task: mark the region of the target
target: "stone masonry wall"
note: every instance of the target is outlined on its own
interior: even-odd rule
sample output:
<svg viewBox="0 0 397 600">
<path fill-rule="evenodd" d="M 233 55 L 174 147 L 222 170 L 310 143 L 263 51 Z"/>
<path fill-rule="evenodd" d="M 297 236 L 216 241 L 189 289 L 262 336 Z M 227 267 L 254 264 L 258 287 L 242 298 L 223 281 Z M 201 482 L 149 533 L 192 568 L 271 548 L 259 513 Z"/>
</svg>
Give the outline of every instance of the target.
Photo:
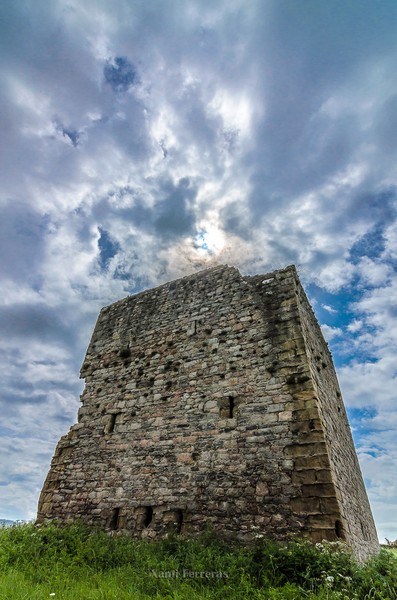
<svg viewBox="0 0 397 600">
<path fill-rule="evenodd" d="M 367 495 L 365 489 L 343 401 L 333 365 L 332 356 L 327 345 L 323 343 L 321 332 L 319 326 L 302 288 L 300 288 L 299 301 L 300 317 L 314 390 L 314 397 L 318 407 L 320 424 L 325 440 L 336 497 L 341 514 L 341 521 L 335 525 L 347 539 L 360 559 L 364 559 L 378 550 L 379 546 L 375 527 Z"/>
<path fill-rule="evenodd" d="M 170 530 L 190 534 L 203 530 L 209 524 L 225 536 L 250 540 L 258 532 L 280 539 L 292 533 L 315 540 L 343 538 L 364 558 L 377 550 L 376 534 L 345 415 L 332 403 L 338 387 L 328 352 L 327 367 L 317 372 L 317 355 L 328 351 L 293 267 L 262 276 L 244 277 L 234 268 L 223 265 L 121 300 L 101 311 L 80 373 L 86 382 L 77 424 L 59 442 L 39 502 L 38 521 L 56 518 L 65 521 L 78 519 L 112 530 L 127 530 L 135 537 L 154 538 Z M 362 504 L 362 519 L 367 532 L 350 523 L 352 507 Z M 331 451 L 341 421 L 346 431 Z M 348 479 L 337 465 L 349 458 Z"/>
</svg>

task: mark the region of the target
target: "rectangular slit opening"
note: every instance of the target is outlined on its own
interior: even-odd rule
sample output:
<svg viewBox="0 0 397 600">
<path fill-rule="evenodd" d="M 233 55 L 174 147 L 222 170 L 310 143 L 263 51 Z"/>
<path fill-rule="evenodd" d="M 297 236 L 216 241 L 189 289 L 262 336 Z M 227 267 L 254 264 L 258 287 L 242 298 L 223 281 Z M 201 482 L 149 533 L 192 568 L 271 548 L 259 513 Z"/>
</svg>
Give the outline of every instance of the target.
<svg viewBox="0 0 397 600">
<path fill-rule="evenodd" d="M 180 533 L 182 528 L 183 522 L 183 513 L 181 509 L 177 509 L 175 513 L 175 531 L 176 533 Z"/>
<path fill-rule="evenodd" d="M 234 401 L 234 397 L 230 396 L 229 395 L 228 401 L 229 399 L 229 418 L 233 418 L 234 414 L 234 407 L 235 409 Z"/>
<path fill-rule="evenodd" d="M 235 411 L 236 405 L 234 396 L 229 396 L 223 399 L 219 403 L 219 414 L 221 418 L 226 419 L 231 419 L 235 418 Z"/>
<path fill-rule="evenodd" d="M 114 432 L 117 419 L 117 417 L 119 417 L 121 413 L 112 413 L 107 417 L 107 421 L 104 428 L 104 432 L 107 433 L 112 433 Z"/>
<path fill-rule="evenodd" d="M 152 506 L 145 506 L 144 509 L 143 517 L 142 522 L 144 527 L 147 528 L 151 523 L 153 519 L 153 510 Z"/>
<path fill-rule="evenodd" d="M 109 433 L 112 433 L 114 430 L 116 419 L 116 414 L 111 414 L 110 416 L 108 430 Z"/>
<path fill-rule="evenodd" d="M 112 530 L 116 530 L 119 528 L 120 508 L 121 507 L 117 507 L 113 509 L 113 511 L 109 524 L 110 529 Z"/>
</svg>

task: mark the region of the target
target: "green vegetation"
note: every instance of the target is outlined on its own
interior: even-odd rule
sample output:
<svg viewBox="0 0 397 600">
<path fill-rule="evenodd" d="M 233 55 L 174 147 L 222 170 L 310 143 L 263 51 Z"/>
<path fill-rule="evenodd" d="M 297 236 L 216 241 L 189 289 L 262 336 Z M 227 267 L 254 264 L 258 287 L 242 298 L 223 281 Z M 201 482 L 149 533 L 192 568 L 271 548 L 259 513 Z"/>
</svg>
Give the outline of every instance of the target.
<svg viewBox="0 0 397 600">
<path fill-rule="evenodd" d="M 287 544 L 277 544 L 260 538 L 252 548 L 226 544 L 209 532 L 198 539 L 172 537 L 160 542 L 133 541 L 124 536 L 112 536 L 77 525 L 62 528 L 52 525 L 39 527 L 29 524 L 0 529 L 0 600 L 120 600 L 162 598 L 177 600 L 215 599 L 286 600 L 395 600 L 397 596 L 397 556 L 387 550 L 382 550 L 380 555 L 365 565 L 360 567 L 339 544 L 318 544 L 314 546 L 306 542 L 293 541 Z"/>
</svg>

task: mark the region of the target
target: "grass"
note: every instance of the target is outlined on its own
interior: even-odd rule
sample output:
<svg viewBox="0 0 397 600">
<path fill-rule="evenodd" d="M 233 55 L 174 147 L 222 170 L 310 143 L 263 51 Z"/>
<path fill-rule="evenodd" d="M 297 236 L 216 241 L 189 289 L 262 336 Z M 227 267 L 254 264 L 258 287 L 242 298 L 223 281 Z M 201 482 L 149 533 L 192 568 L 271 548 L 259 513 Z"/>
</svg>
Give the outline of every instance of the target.
<svg viewBox="0 0 397 600">
<path fill-rule="evenodd" d="M 78 524 L 62 528 L 54 525 L 38 527 L 32 524 L 0 529 L 0 600 L 123 600 L 157 598 L 180 600 L 212 599 L 239 600 L 243 599 L 280 600 L 395 600 L 397 596 L 397 556 L 386 549 L 365 565 L 359 566 L 345 549 L 336 544 L 318 544 L 314 546 L 306 542 L 298 541 L 282 544 L 260 539 L 254 547 L 246 548 L 240 545 L 226 545 L 209 532 L 196 539 L 173 537 L 157 542 L 134 541 L 124 536 L 112 537 L 100 531 L 92 531 Z"/>
</svg>

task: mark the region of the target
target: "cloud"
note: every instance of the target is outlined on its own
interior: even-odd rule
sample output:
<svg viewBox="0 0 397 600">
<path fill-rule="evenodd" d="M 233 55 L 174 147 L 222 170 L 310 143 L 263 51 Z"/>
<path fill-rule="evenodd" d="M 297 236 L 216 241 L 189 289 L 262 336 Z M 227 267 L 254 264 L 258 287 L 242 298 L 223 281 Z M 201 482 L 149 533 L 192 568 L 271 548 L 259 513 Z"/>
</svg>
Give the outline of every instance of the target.
<svg viewBox="0 0 397 600">
<path fill-rule="evenodd" d="M 332 307 L 326 304 L 323 304 L 321 305 L 323 309 L 332 314 L 333 314 L 337 313 L 337 310 L 336 310 Z"/>
<path fill-rule="evenodd" d="M 0 251 L 2 258 L 0 266 L 0 273 L 2 277 L 14 279 L 30 279 L 32 283 L 39 283 L 40 277 L 40 266 L 44 258 L 45 246 L 45 236 L 48 222 L 46 216 L 39 213 L 27 202 L 18 200 L 7 200 L 2 209 L 2 217 L 0 221 Z"/>
<path fill-rule="evenodd" d="M 343 332 L 341 328 L 336 327 L 332 327 L 328 325 L 322 323 L 321 328 L 324 335 L 325 339 L 329 341 L 336 337 L 339 337 L 343 335 Z"/>
<path fill-rule="evenodd" d="M 0 308 L 0 326 L 5 335 L 20 339 L 35 338 L 43 340 L 48 340 L 61 338 L 67 341 L 68 335 L 68 328 L 66 323 L 62 323 L 61 319 L 58 313 L 45 306 L 35 305 L 14 304 Z"/>
<path fill-rule="evenodd" d="M 363 321 L 360 320 L 360 319 L 356 319 L 351 323 L 349 324 L 347 328 L 349 332 L 355 333 L 361 329 L 363 325 Z"/>
<path fill-rule="evenodd" d="M 155 227 L 157 233 L 165 237 L 179 235 L 187 235 L 194 232 L 195 216 L 191 206 L 194 201 L 197 194 L 197 188 L 191 184 L 189 178 L 183 178 L 175 185 L 171 182 L 164 182 L 163 189 L 165 196 L 156 204 L 155 209 L 156 215 L 154 223 Z"/>
</svg>

